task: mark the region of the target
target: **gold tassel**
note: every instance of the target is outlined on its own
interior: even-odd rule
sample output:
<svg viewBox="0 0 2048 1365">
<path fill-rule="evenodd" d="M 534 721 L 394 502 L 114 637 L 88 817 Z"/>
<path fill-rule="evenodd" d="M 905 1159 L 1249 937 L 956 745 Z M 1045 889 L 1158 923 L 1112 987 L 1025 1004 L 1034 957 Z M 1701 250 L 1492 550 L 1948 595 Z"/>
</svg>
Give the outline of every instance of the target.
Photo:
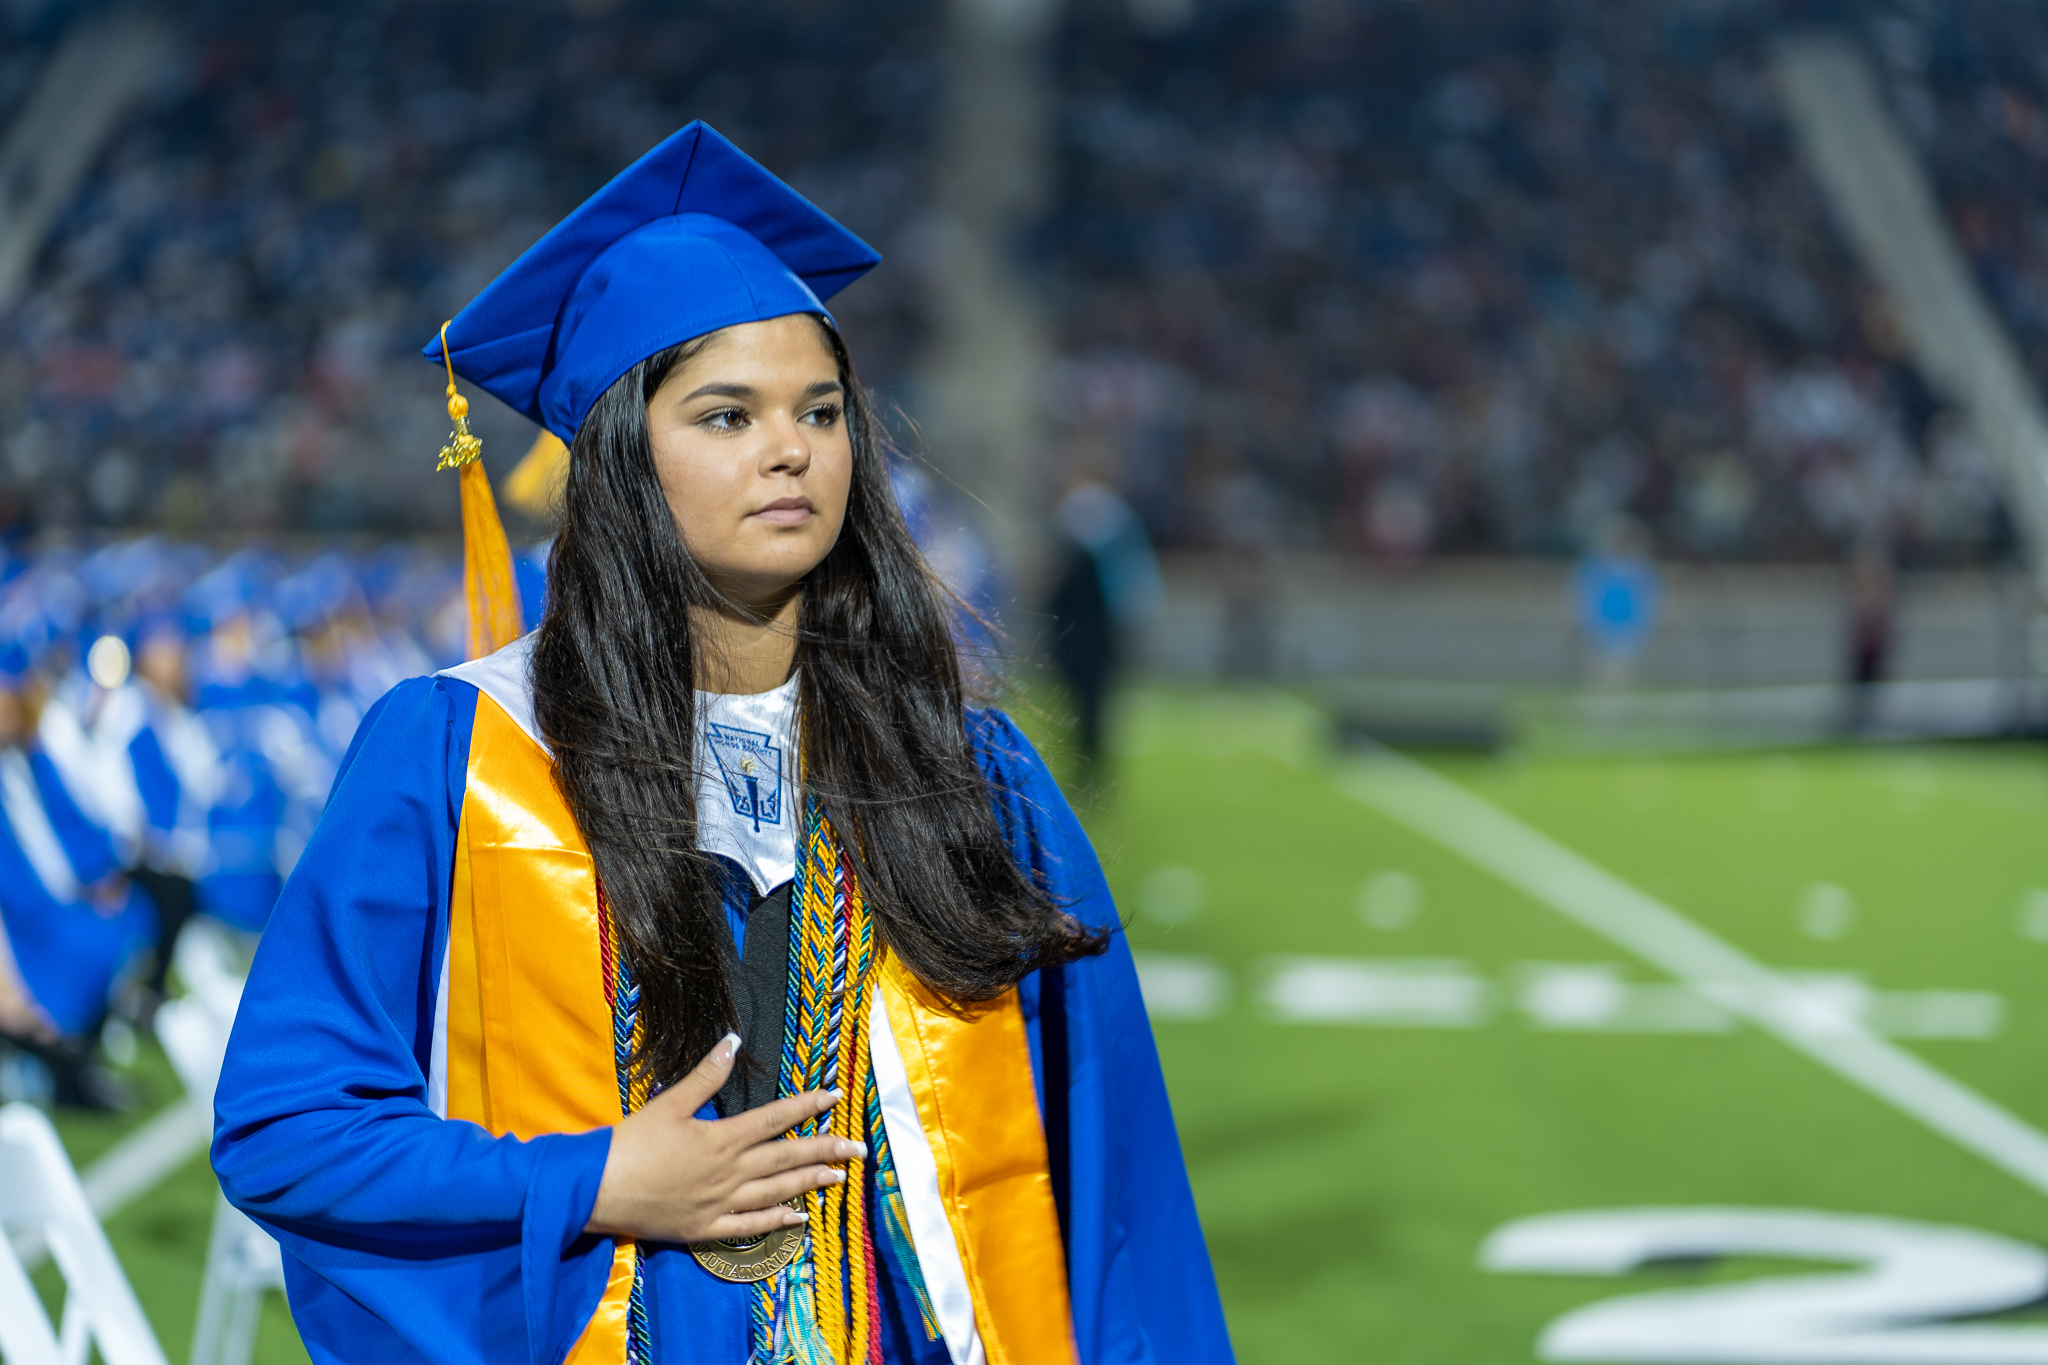
<svg viewBox="0 0 2048 1365">
<path fill-rule="evenodd" d="M 551 432 L 543 429 L 520 462 L 504 479 L 503 489 L 506 499 L 519 510 L 538 520 L 549 513 L 560 494 L 567 475 L 569 453 L 563 442 Z"/>
<path fill-rule="evenodd" d="M 472 659 L 491 654 L 516 640 L 522 632 L 523 617 L 510 549 L 487 474 L 480 461 L 481 440 L 468 430 L 468 402 L 457 391 L 445 334 L 449 323 L 444 322 L 441 334 L 447 377 L 448 411 L 455 427 L 441 451 L 437 469 L 458 468 L 464 537 L 464 589 L 469 611 L 468 654 Z"/>
</svg>

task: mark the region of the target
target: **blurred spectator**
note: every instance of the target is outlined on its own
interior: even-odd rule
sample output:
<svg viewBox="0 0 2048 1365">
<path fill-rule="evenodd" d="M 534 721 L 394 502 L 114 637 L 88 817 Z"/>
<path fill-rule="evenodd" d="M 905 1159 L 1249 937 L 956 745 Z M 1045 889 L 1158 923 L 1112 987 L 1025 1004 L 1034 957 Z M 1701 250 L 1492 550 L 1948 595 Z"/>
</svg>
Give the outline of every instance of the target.
<svg viewBox="0 0 2048 1365">
<path fill-rule="evenodd" d="M 91 681 L 105 692 L 92 715 L 92 742 L 109 766 L 105 786 L 116 832 L 133 848 L 131 875 L 148 892 L 160 915 L 159 952 L 143 985 L 147 993 L 139 1011 L 145 1024 L 165 995 L 171 943 L 197 908 L 197 881 L 210 867 L 207 820 L 221 781 L 220 758 L 203 723 L 191 712 L 185 634 L 168 614 L 146 618 L 128 637 L 103 636 L 87 655 Z"/>
<path fill-rule="evenodd" d="M 1896 580 L 1887 546 L 1874 540 L 1861 544 L 1851 561 L 1848 585 L 1847 640 L 1847 727 L 1852 734 L 1866 730 L 1873 718 L 1877 685 L 1886 679 L 1891 656 L 1897 600 Z"/>
<path fill-rule="evenodd" d="M 1048 652 L 1067 689 L 1075 713 L 1077 748 L 1090 782 L 1100 781 L 1106 704 L 1126 648 L 1124 636 L 1153 611 L 1161 592 L 1158 568 L 1141 521 L 1118 494 L 1101 482 L 1088 479 L 1072 488 L 1057 506 L 1054 519 L 1058 532 L 1057 567 L 1047 606 L 1051 636 Z"/>
<path fill-rule="evenodd" d="M 1591 550 L 1579 561 L 1573 580 L 1582 635 L 1588 651 L 1592 684 L 1599 688 L 1624 688 L 1632 681 L 1636 662 L 1655 625 L 1659 596 L 1659 581 L 1643 528 L 1625 516 L 1614 516 L 1599 533 Z"/>
</svg>

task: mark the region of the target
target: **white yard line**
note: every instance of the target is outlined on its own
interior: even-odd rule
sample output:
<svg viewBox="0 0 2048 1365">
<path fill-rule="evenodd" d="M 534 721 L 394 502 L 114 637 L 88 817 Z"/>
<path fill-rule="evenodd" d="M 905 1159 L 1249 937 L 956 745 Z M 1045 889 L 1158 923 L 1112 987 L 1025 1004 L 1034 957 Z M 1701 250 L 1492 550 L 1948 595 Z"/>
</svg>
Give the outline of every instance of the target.
<svg viewBox="0 0 2048 1365">
<path fill-rule="evenodd" d="M 1336 789 L 1463 857 L 1719 1003 L 1850 1082 L 2048 1195 L 2048 1136 L 1990 1100 L 1871 1032 L 1839 1006 L 1783 977 L 1673 909 L 1452 781 L 1390 750 L 1379 748 L 1335 777 Z"/>
</svg>

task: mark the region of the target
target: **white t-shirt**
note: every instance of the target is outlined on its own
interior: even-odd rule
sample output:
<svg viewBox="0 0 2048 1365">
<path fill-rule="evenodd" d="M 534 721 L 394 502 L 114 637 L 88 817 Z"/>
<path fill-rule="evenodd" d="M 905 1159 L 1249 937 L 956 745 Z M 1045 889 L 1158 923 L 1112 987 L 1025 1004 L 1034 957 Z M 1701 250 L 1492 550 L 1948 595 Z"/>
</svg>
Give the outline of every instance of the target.
<svg viewBox="0 0 2048 1365">
<path fill-rule="evenodd" d="M 793 742 L 798 683 L 794 676 L 776 690 L 757 694 L 697 693 L 698 848 L 729 858 L 747 872 L 759 895 L 794 878 L 796 822 L 801 818 L 801 802 L 794 783 L 796 753 Z"/>
</svg>

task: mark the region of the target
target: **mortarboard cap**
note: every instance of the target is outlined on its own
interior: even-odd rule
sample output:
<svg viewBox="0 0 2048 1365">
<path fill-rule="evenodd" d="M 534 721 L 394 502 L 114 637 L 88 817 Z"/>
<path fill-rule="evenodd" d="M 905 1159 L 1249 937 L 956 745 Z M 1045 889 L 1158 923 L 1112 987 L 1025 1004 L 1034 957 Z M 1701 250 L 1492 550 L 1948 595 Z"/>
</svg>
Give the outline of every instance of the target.
<svg viewBox="0 0 2048 1365">
<path fill-rule="evenodd" d="M 302 633 L 316 629 L 338 616 L 361 608 L 364 601 L 359 580 L 347 559 L 337 552 L 330 552 L 315 559 L 277 584 L 271 594 L 271 604 L 288 629 Z"/>
<path fill-rule="evenodd" d="M 61 637 L 59 625 L 46 611 L 32 583 L 18 581 L 0 601 L 0 690 L 18 691 Z"/>
<path fill-rule="evenodd" d="M 259 593 L 256 556 L 250 551 L 242 551 L 222 561 L 192 583 L 179 602 L 188 630 L 195 634 L 204 634 L 251 610 L 256 604 Z"/>
<path fill-rule="evenodd" d="M 672 135 L 613 179 L 530 248 L 451 321 L 444 334 L 452 369 L 569 442 L 596 399 L 635 364 L 672 346 L 727 326 L 799 313 L 827 314 L 822 302 L 880 262 L 876 252 L 700 120 Z M 438 364 L 444 356 L 438 335 L 422 352 Z"/>
</svg>

